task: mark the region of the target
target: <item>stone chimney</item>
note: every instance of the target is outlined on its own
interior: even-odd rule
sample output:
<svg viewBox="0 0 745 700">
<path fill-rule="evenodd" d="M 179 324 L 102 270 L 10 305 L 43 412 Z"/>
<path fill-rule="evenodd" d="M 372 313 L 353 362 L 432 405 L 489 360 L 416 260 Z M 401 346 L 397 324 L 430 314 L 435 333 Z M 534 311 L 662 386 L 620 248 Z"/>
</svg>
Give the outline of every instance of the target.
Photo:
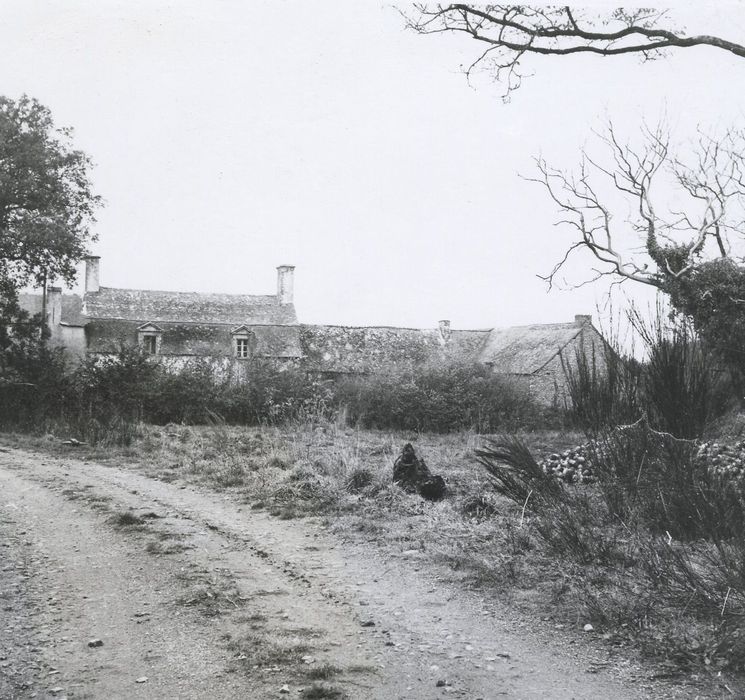
<svg viewBox="0 0 745 700">
<path fill-rule="evenodd" d="M 441 340 L 446 345 L 449 341 L 451 336 L 451 331 L 450 320 L 440 320 L 438 323 Z"/>
<path fill-rule="evenodd" d="M 284 305 L 293 303 L 294 273 L 295 266 L 290 265 L 282 265 L 277 267 L 277 295 L 278 303 Z"/>
<path fill-rule="evenodd" d="M 84 258 L 86 263 L 85 278 L 85 293 L 97 293 L 100 289 L 100 256 L 89 255 Z"/>
<path fill-rule="evenodd" d="M 62 291 L 61 287 L 55 287 L 51 286 L 47 288 L 47 325 L 54 336 L 56 328 L 60 325 L 62 312 Z"/>
<path fill-rule="evenodd" d="M 581 327 L 585 325 L 590 325 L 592 322 L 592 315 L 577 314 L 574 318 L 575 320 L 575 325 Z"/>
</svg>

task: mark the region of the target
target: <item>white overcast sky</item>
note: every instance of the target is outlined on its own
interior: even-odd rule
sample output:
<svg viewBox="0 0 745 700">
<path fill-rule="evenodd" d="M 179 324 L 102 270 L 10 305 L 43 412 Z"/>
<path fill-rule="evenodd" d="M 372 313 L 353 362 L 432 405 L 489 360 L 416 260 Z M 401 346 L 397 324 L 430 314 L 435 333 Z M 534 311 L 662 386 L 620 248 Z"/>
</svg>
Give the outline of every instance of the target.
<svg viewBox="0 0 745 700">
<path fill-rule="evenodd" d="M 557 214 L 539 187 L 518 177 L 533 174 L 531 158 L 540 153 L 557 166 L 572 167 L 590 133 L 609 115 L 620 129 L 635 134 L 643 117 L 654 124 L 664 112 L 681 138 L 701 126 L 743 125 L 745 97 L 745 61 L 708 48 L 690 49 L 642 66 L 638 58 L 530 60 L 535 75 L 504 105 L 500 87 L 480 77 L 470 86 L 461 71 L 478 47 L 452 35 L 422 37 L 408 31 L 393 5 L 376 2 L 200 0 L 2 0 L 0 92 L 12 98 L 29 93 L 51 108 L 57 123 L 75 128 L 75 144 L 93 156 L 95 188 L 108 203 L 98 216 L 96 253 L 102 256 L 102 285 L 121 287 L 241 293 L 274 293 L 277 264 L 296 264 L 296 305 L 301 322 L 430 327 L 447 317 L 457 329 L 572 320 L 574 313 L 593 313 L 604 295 L 601 285 L 551 293 L 536 275 L 547 272 L 570 240 L 570 232 L 553 226 Z M 670 16 L 693 33 L 713 32 L 745 43 L 745 5 L 736 3 L 678 3 Z"/>
</svg>

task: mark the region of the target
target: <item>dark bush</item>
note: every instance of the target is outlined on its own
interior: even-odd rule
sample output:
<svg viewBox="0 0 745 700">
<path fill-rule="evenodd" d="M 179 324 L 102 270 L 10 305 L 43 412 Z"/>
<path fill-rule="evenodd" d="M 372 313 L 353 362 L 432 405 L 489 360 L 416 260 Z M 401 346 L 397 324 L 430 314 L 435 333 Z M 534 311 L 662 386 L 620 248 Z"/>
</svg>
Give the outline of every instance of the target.
<svg viewBox="0 0 745 700">
<path fill-rule="evenodd" d="M 634 422 L 644 411 L 641 389 L 642 366 L 635 359 L 623 355 L 618 346 L 605 345 L 601 348 L 594 347 L 589 351 L 578 348 L 571 361 L 561 355 L 562 367 L 566 381 L 570 414 L 576 424 L 592 435 L 607 427 Z"/>
<path fill-rule="evenodd" d="M 642 342 L 645 358 L 642 362 L 624 353 L 618 343 L 588 352 L 578 350 L 572 362 L 563 360 L 563 369 L 570 401 L 569 410 L 577 425 L 591 436 L 609 427 L 633 423 L 643 416 L 647 418 L 651 427 L 679 438 L 699 439 L 716 420 L 728 412 L 737 398 L 727 374 L 721 370 L 714 355 L 699 341 L 689 323 L 684 319 L 667 317 L 659 307 L 656 316 L 652 321 L 645 320 L 637 310 L 629 313 L 630 324 Z"/>
<path fill-rule="evenodd" d="M 565 499 L 566 494 L 560 483 L 550 475 L 546 474 L 542 468 L 536 461 L 526 444 L 519 437 L 507 436 L 496 440 L 488 440 L 486 446 L 474 451 L 475 460 L 484 467 L 490 476 L 493 488 L 500 494 L 508 498 L 525 510 L 540 511 L 550 503 L 556 503 Z"/>
<path fill-rule="evenodd" d="M 490 368 L 478 363 L 452 362 L 426 365 L 404 369 L 393 369 L 375 374 L 346 380 L 337 387 L 335 393 L 337 405 L 345 407 L 348 422 L 365 428 L 447 432 L 469 429 L 484 433 L 544 426 L 550 421 L 559 422 L 562 416 L 552 414 L 534 403 L 526 392 L 510 380 L 495 374 Z"/>
</svg>

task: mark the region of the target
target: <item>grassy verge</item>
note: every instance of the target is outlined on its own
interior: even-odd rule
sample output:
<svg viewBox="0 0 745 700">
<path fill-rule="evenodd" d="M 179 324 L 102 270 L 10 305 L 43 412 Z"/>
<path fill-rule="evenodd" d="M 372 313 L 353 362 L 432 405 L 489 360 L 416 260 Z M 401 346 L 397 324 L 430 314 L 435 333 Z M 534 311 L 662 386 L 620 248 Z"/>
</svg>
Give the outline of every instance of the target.
<svg viewBox="0 0 745 700">
<path fill-rule="evenodd" d="M 420 551 L 428 558 L 445 566 L 464 587 L 494 591 L 520 611 L 558 628 L 583 629 L 589 624 L 595 637 L 614 647 L 638 650 L 661 661 L 663 670 L 670 673 L 738 673 L 743 659 L 742 602 L 733 581 L 710 582 L 720 559 L 734 553 L 698 539 L 684 541 L 663 532 L 652 534 L 635 522 L 622 520 L 608 512 L 599 485 L 566 487 L 569 500 L 544 515 L 497 494 L 487 472 L 473 458 L 483 439 L 474 433 L 434 435 L 351 430 L 326 422 L 310 422 L 283 428 L 248 428 L 171 426 L 142 428 L 142 437 L 127 448 L 74 448 L 77 457 L 131 464 L 150 475 L 168 481 L 179 480 L 230 493 L 257 509 L 265 509 L 280 518 L 318 516 L 344 537 L 374 542 L 377 546 Z M 393 460 L 404 443 L 410 441 L 433 472 L 444 475 L 450 495 L 442 502 L 432 504 L 391 484 Z M 539 432 L 523 436 L 533 455 L 541 456 L 576 445 L 583 440 L 575 433 Z M 57 441 L 39 438 L 34 445 L 58 448 Z M 16 438 L 28 446 L 29 438 Z"/>
</svg>

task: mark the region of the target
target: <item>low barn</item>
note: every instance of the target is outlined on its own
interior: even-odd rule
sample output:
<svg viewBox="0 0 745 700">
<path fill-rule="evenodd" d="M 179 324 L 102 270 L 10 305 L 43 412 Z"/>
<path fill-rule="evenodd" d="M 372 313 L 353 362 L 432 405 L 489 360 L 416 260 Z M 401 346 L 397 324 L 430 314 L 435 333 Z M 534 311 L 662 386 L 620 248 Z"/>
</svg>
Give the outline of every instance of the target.
<svg viewBox="0 0 745 700">
<path fill-rule="evenodd" d="M 52 344 L 65 348 L 73 356 L 114 354 L 122 347 L 138 347 L 162 361 L 178 367 L 193 358 L 208 358 L 226 363 L 245 372 L 247 359 L 259 358 L 301 366 L 321 376 L 332 377 L 372 373 L 390 367 L 446 360 L 477 361 L 523 384 L 540 403 L 549 404 L 564 400 L 565 384 L 562 362 L 574 364 L 578 350 L 591 351 L 606 346 L 590 316 L 578 315 L 573 322 L 471 330 L 452 329 L 449 321 L 440 321 L 437 328 L 359 327 L 299 324 L 297 320 L 293 296 L 294 266 L 278 266 L 276 295 L 235 295 L 173 292 L 111 288 L 100 285 L 100 259 L 92 255 L 86 259 L 86 282 L 83 297 L 50 286 L 47 293 L 46 314 Z M 42 312 L 42 295 L 25 294 L 21 298 L 22 306 L 32 313 Z M 601 363 L 605 353 L 597 352 Z"/>
</svg>

